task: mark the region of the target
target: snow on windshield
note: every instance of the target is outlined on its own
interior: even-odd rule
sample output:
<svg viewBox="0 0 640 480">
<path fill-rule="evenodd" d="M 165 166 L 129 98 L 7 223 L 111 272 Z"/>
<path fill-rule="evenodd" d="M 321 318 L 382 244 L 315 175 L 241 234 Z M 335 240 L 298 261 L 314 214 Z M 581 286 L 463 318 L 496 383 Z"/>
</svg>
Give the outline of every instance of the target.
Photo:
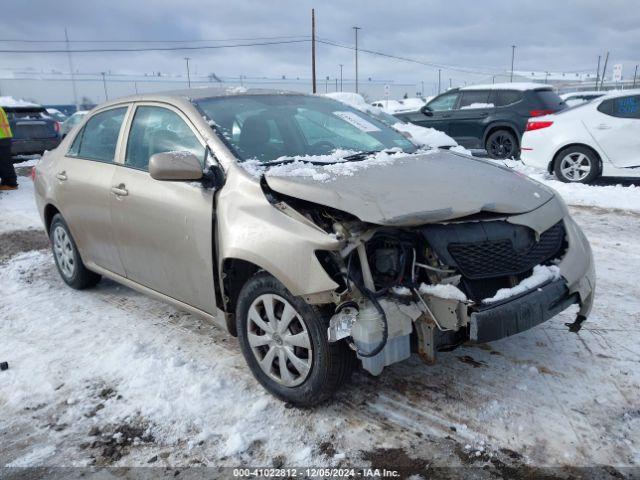
<svg viewBox="0 0 640 480">
<path fill-rule="evenodd" d="M 361 153 L 356 151 L 338 150 L 328 155 L 302 156 L 289 163 L 271 165 L 255 160 L 248 160 L 239 164 L 242 168 L 255 178 L 259 178 L 266 174 L 277 177 L 307 177 L 319 182 L 327 182 L 335 179 L 340 176 L 352 176 L 357 172 L 371 167 L 390 166 L 398 159 L 414 155 L 430 153 L 430 151 L 423 151 L 409 154 L 399 150 L 393 151 L 383 151 L 372 154 L 365 159 L 356 161 L 347 160 L 343 157 Z M 318 163 L 326 163 L 326 165 L 318 165 Z"/>
</svg>

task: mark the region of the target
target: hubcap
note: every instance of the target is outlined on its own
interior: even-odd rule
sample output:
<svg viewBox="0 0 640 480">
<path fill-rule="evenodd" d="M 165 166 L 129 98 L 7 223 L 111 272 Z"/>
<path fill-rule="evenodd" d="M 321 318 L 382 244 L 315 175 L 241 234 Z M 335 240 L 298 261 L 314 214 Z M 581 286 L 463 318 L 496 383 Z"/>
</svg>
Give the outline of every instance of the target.
<svg viewBox="0 0 640 480">
<path fill-rule="evenodd" d="M 67 280 L 73 276 L 75 269 L 75 257 L 72 244 L 69 236 L 64 228 L 60 226 L 56 226 L 53 233 L 53 248 L 60 270 Z"/>
<path fill-rule="evenodd" d="M 311 370 L 313 354 L 310 337 L 305 324 L 298 313 L 286 299 L 274 294 L 264 294 L 256 298 L 249 308 L 247 323 L 247 336 L 251 349 L 261 368 L 270 378 L 282 385 L 289 387 L 294 387 L 304 382 Z"/>
<path fill-rule="evenodd" d="M 577 182 L 582 180 L 588 176 L 592 167 L 591 159 L 586 155 L 582 153 L 577 152 L 575 153 L 571 153 L 567 155 L 561 160 L 560 169 L 564 177 L 571 182 Z"/>
</svg>

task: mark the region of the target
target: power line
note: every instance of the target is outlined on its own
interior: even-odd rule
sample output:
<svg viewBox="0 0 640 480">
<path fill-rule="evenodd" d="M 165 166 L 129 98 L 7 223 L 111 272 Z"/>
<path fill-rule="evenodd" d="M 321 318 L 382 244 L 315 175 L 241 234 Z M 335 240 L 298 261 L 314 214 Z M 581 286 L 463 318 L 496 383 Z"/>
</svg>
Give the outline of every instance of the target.
<svg viewBox="0 0 640 480">
<path fill-rule="evenodd" d="M 148 40 L 126 40 L 120 39 L 110 40 L 106 39 L 92 40 L 70 40 L 69 43 L 129 43 L 133 44 L 142 43 L 163 43 L 167 44 L 174 43 L 194 43 L 211 42 L 234 41 L 278 40 L 281 39 L 308 39 L 310 35 L 290 35 L 286 36 L 245 37 L 226 38 L 218 39 L 199 39 L 187 40 L 183 39 L 171 40 L 147 39 Z M 27 39 L 0 39 L 0 42 L 9 43 L 66 43 L 66 40 L 61 40 L 45 39 L 41 40 Z"/>
<path fill-rule="evenodd" d="M 262 42 L 246 43 L 219 45 L 194 46 L 172 47 L 156 47 L 134 48 L 114 48 L 82 49 L 71 50 L 63 49 L 30 50 L 18 49 L 0 49 L 0 53 L 37 53 L 41 54 L 48 53 L 95 53 L 136 52 L 159 51 L 184 51 L 230 48 L 258 46 L 271 45 L 276 45 L 300 43 L 305 43 L 311 41 L 308 39 L 300 40 L 289 40 Z"/>
</svg>

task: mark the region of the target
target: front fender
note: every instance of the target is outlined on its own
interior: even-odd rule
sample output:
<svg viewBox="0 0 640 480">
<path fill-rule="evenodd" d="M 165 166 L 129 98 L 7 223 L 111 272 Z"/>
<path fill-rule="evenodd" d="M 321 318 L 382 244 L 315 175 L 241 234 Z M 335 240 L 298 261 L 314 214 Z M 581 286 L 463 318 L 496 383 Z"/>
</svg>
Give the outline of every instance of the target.
<svg viewBox="0 0 640 480">
<path fill-rule="evenodd" d="M 315 250 L 338 250 L 341 244 L 335 237 L 313 226 L 297 220 L 275 208 L 266 198 L 258 182 L 237 165 L 233 165 L 228 169 L 226 183 L 217 196 L 217 223 L 218 271 L 222 271 L 222 265 L 225 259 L 239 259 L 247 261 L 272 274 L 294 295 L 302 296 L 335 290 L 339 285 L 330 278 L 315 256 Z"/>
</svg>

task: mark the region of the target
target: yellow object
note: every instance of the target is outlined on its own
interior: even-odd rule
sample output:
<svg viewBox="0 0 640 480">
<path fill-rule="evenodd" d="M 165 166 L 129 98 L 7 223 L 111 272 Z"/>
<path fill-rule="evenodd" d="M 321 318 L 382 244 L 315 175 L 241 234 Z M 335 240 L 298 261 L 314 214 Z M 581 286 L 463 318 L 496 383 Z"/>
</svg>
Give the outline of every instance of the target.
<svg viewBox="0 0 640 480">
<path fill-rule="evenodd" d="M 13 136 L 8 120 L 7 116 L 3 108 L 0 106 L 0 139 L 8 138 L 12 138 Z"/>
</svg>

